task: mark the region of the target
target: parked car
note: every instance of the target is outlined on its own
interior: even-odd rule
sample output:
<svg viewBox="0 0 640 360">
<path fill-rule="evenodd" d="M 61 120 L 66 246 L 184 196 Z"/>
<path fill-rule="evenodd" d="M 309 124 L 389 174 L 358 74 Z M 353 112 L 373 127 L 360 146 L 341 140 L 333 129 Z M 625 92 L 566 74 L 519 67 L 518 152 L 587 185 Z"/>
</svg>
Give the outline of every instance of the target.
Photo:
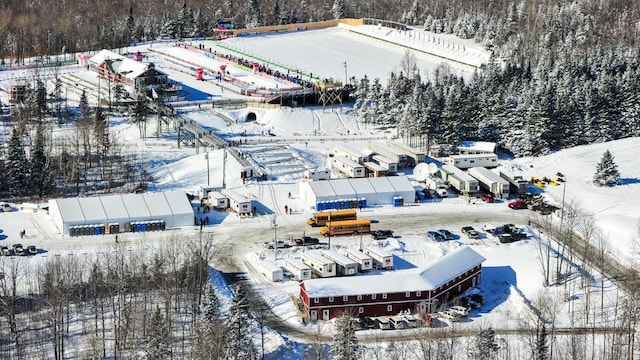
<svg viewBox="0 0 640 360">
<path fill-rule="evenodd" d="M 29 255 L 33 255 L 37 254 L 37 249 L 35 245 L 29 245 L 26 250 Z"/>
<path fill-rule="evenodd" d="M 14 254 L 17 255 L 21 256 L 25 254 L 23 245 L 18 243 L 19 244 L 14 244 L 12 245 Z"/>
<path fill-rule="evenodd" d="M 528 208 L 527 204 L 524 200 L 520 199 L 516 199 L 508 204 L 508 207 L 515 210 L 520 209 L 526 209 Z"/>
<path fill-rule="evenodd" d="M 360 323 L 362 327 L 363 328 L 370 329 L 377 328 L 378 326 L 377 322 L 373 319 L 370 317 L 363 317 L 361 318 L 360 319 Z"/>
<path fill-rule="evenodd" d="M 452 311 L 459 314 L 459 315 L 463 317 L 468 315 L 469 309 L 465 307 L 456 305 L 457 306 L 453 306 L 449 309 Z"/>
<path fill-rule="evenodd" d="M 490 194 L 484 193 L 486 194 L 482 194 L 481 199 L 486 202 L 489 203 L 494 203 L 494 198 L 492 194 Z"/>
<path fill-rule="evenodd" d="M 478 234 L 476 230 L 473 227 L 469 226 L 464 226 L 466 227 L 462 227 L 461 232 L 471 239 L 476 239 L 478 238 Z"/>
<path fill-rule="evenodd" d="M 441 229 L 437 231 L 443 236 L 445 240 L 453 240 L 455 235 L 448 230 L 444 229 Z"/>
<path fill-rule="evenodd" d="M 11 249 L 7 246 L 1 246 L 0 249 L 0 254 L 3 256 L 11 256 Z"/>
<path fill-rule="evenodd" d="M 451 310 L 445 310 L 438 313 L 442 318 L 449 320 L 453 322 L 456 322 L 461 316 L 457 313 Z"/>
<path fill-rule="evenodd" d="M 394 235 L 392 230 L 375 230 L 370 232 L 371 235 L 374 239 L 379 240 L 380 240 L 395 236 Z"/>
<path fill-rule="evenodd" d="M 293 239 L 295 245 L 298 246 L 316 245 L 320 242 L 318 238 L 311 237 L 307 236 L 303 236 L 303 237 Z"/>
<path fill-rule="evenodd" d="M 474 293 L 475 294 L 471 294 L 467 295 L 467 298 L 472 301 L 472 302 L 477 304 L 482 305 L 486 302 L 485 301 L 484 297 L 480 294 Z"/>
<path fill-rule="evenodd" d="M 274 247 L 281 248 L 287 248 L 291 247 L 291 244 L 285 241 L 279 240 L 277 240 L 274 246 L 274 242 L 266 242 L 265 241 L 264 246 L 269 249 L 274 249 Z"/>
<path fill-rule="evenodd" d="M 493 235 L 495 235 L 496 231 L 496 227 L 494 225 L 487 223 L 482 226 L 482 230 Z"/>
<path fill-rule="evenodd" d="M 0 204 L 0 211 L 5 212 L 9 212 L 13 211 L 13 209 L 9 203 L 3 202 L 1 203 Z"/>
<path fill-rule="evenodd" d="M 444 241 L 445 241 L 445 239 L 443 235 L 436 231 L 427 231 L 426 233 L 426 237 L 431 240 L 439 242 Z"/>
</svg>

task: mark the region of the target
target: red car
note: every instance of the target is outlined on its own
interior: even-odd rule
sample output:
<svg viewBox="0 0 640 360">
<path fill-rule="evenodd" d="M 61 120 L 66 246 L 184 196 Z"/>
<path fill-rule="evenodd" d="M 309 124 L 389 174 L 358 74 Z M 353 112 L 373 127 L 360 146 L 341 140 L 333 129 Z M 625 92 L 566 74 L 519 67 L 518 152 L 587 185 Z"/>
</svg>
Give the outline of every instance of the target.
<svg viewBox="0 0 640 360">
<path fill-rule="evenodd" d="M 483 194 L 481 197 L 482 200 L 488 203 L 494 203 L 494 198 L 492 194 Z"/>
<path fill-rule="evenodd" d="M 508 204 L 509 208 L 516 210 L 517 209 L 527 209 L 528 207 L 526 202 L 521 199 L 516 199 L 516 200 L 511 202 Z"/>
</svg>

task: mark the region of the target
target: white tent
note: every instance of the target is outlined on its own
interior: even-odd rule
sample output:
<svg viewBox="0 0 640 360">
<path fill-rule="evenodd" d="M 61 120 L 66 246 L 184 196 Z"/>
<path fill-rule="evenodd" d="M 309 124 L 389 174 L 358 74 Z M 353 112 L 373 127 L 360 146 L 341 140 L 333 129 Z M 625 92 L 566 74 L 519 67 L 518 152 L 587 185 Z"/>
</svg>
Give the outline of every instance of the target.
<svg viewBox="0 0 640 360">
<path fill-rule="evenodd" d="M 299 188 L 301 197 L 309 206 L 314 207 L 316 203 L 337 200 L 336 195 L 332 187 L 329 182 L 333 180 L 321 180 L 319 181 L 307 181 L 301 182 Z"/>
<path fill-rule="evenodd" d="M 334 191 L 336 200 L 355 199 L 356 192 L 351 183 L 349 179 L 336 179 L 329 182 Z"/>
<path fill-rule="evenodd" d="M 147 221 L 151 220 L 151 214 L 148 209 L 146 203 L 141 195 L 137 194 L 128 194 L 126 195 L 122 195 L 122 199 L 127 210 L 131 222 L 140 222 Z"/>
<path fill-rule="evenodd" d="M 193 208 L 185 192 L 183 191 L 170 191 L 163 193 L 171 209 L 173 218 L 172 227 L 176 227 L 189 226 L 193 224 L 194 213 Z"/>
<path fill-rule="evenodd" d="M 355 179 L 351 179 L 350 181 L 355 191 L 357 199 L 365 198 L 367 204 L 377 204 L 377 195 L 375 189 L 369 180 L 369 178 L 357 178 Z"/>
<path fill-rule="evenodd" d="M 79 199 L 78 202 L 84 216 L 84 220 L 85 224 L 89 224 L 94 225 L 104 224 L 105 220 L 107 217 L 100 199 L 99 197 L 88 197 Z"/>
<path fill-rule="evenodd" d="M 111 196 L 101 196 L 100 199 L 106 215 L 107 223 L 115 223 L 119 224 L 119 229 L 124 229 L 125 223 L 129 223 L 129 216 L 121 196 L 119 195 L 115 195 Z"/>
<path fill-rule="evenodd" d="M 376 200 L 375 204 L 392 204 L 394 196 L 396 196 L 396 192 L 394 188 L 389 181 L 387 177 L 381 177 L 379 178 L 371 178 L 369 179 L 376 192 Z M 367 205 L 373 205 L 372 203 Z"/>
<path fill-rule="evenodd" d="M 392 176 L 387 178 L 395 190 L 396 194 L 394 195 L 402 197 L 404 202 L 414 202 L 416 194 L 415 193 L 415 189 L 408 179 L 407 177 L 401 176 Z"/>
<path fill-rule="evenodd" d="M 66 198 L 64 199 L 49 200 L 49 213 L 56 227 L 64 234 L 69 234 L 69 226 L 85 225 L 85 219 L 77 198 Z"/>
<path fill-rule="evenodd" d="M 156 193 L 144 193 L 143 198 L 146 204 L 151 216 L 150 220 L 161 220 L 165 222 L 165 226 L 170 228 L 174 227 L 173 222 L 173 218 L 171 208 L 168 203 L 163 193 L 160 192 Z"/>
</svg>

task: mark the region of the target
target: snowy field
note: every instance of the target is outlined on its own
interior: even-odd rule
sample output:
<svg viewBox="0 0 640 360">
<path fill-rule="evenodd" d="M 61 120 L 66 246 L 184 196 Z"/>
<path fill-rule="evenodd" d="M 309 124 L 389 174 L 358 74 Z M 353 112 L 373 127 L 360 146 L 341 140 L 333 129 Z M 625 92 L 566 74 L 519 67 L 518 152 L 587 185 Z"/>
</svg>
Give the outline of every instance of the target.
<svg viewBox="0 0 640 360">
<path fill-rule="evenodd" d="M 224 175 L 227 187 L 235 189 L 260 204 L 261 215 L 244 220 L 232 214 L 212 214 L 211 224 L 204 229 L 223 241 L 233 241 L 235 232 L 244 231 L 254 234 L 236 250 L 238 259 L 275 313 L 290 325 L 312 333 L 316 327 L 301 325 L 289 296 L 299 293 L 297 282 L 269 283 L 249 265 L 255 257 L 274 258 L 274 253 L 265 250 L 261 243 L 275 237 L 270 225 L 275 213 L 278 224 L 278 238 L 286 238 L 303 234 L 318 236 L 304 222 L 313 213 L 297 196 L 302 169 L 326 168 L 328 155 L 336 144 L 346 142 L 355 147 L 366 147 L 366 139 L 392 137 L 394 129 L 376 128 L 358 123 L 347 107 L 272 110 L 256 109 L 257 122 L 244 122 L 247 110 L 226 111 L 225 115 L 239 121 L 229 123 L 214 110 L 191 107 L 176 110 L 183 116 L 229 140 L 243 138 L 261 140 L 272 139 L 274 144 L 244 145 L 239 147 L 270 168 L 273 179 L 264 183 L 250 182 L 245 185 L 238 176 L 241 166 L 229 155 L 222 174 L 222 150 L 210 151 L 209 164 L 202 153 L 196 154 L 193 148 L 177 148 L 174 136 L 155 137 L 154 125 L 148 127 L 149 138 L 140 140 L 138 129 L 121 117 L 110 118 L 111 130 L 149 165 L 154 179 L 150 191 L 181 190 L 194 193 L 210 179 L 210 184 L 221 184 Z M 363 217 L 379 220 L 380 225 L 396 230 L 397 238 L 377 242 L 366 236 L 363 243 L 384 247 L 395 255 L 396 271 L 407 271 L 428 264 L 460 246 L 470 246 L 486 258 L 480 290 L 488 302 L 455 327 L 477 329 L 489 325 L 501 329 L 515 329 L 532 321 L 537 311 L 543 311 L 541 297 L 552 299 L 558 327 L 571 326 L 571 309 L 588 308 L 585 294 L 601 292 L 599 274 L 592 274 L 591 286 L 582 288 L 578 276 L 569 281 L 567 287 L 545 287 L 541 267 L 540 246 L 548 239 L 528 224 L 528 210 L 514 211 L 507 208 L 506 202 L 487 204 L 453 197 L 402 207 L 377 207 L 364 210 Z M 640 169 L 637 165 L 638 137 L 611 142 L 568 149 L 540 158 L 501 159 L 499 168 L 522 174 L 525 178 L 550 176 L 562 171 L 567 183 L 558 187 L 547 187 L 542 191 L 559 205 L 563 200 L 579 205 L 581 216 L 592 216 L 608 238 L 609 252 L 628 265 L 636 262 L 638 256 L 630 250 L 638 236 L 640 212 Z M 303 32 L 230 39 L 224 43 L 265 58 L 326 77 L 343 78 L 346 70 L 350 76 L 386 79 L 391 71 L 397 72 L 405 48 L 335 28 Z M 0 214 L 0 244 L 33 244 L 44 250 L 34 257 L 15 259 L 33 263 L 51 256 L 95 252 L 110 246 L 114 239 L 110 236 L 63 238 L 46 214 L 26 204 L 11 204 L 16 211 Z M 496 225 L 511 222 L 524 228 L 530 236 L 526 240 L 503 245 L 485 232 L 479 240 L 471 241 L 459 232 L 460 226 L 471 225 L 479 229 L 486 221 Z M 160 56 L 148 53 L 149 59 L 173 79 L 193 90 L 194 100 L 232 96 L 213 83 L 195 81 L 193 74 L 173 70 Z M 611 188 L 597 188 L 591 182 L 597 163 L 607 148 L 613 153 L 623 179 L 622 185 Z M 302 358 L 306 347 L 303 340 L 270 331 L 270 358 L 287 357 Z M 163 234 L 122 234 L 122 240 L 133 247 L 161 242 Z M 425 240 L 424 231 L 446 227 L 457 234 L 457 239 L 443 244 Z M 16 78 L 31 76 L 27 70 L 19 73 L 0 72 L 0 88 L 7 89 Z M 604 278 L 603 301 L 608 304 L 616 301 L 617 287 Z M 439 63 L 427 57 L 419 59 L 421 73 L 431 73 Z M 332 245 L 340 249 L 359 246 L 361 239 L 347 237 Z M 424 221 L 400 228 L 392 221 L 419 215 Z M 380 336 L 381 330 L 357 331 L 362 341 Z M 601 313 L 597 326 L 610 326 L 611 314 Z M 298 255 L 301 249 L 291 248 L 278 253 L 278 258 Z M 175 230 L 188 236 L 198 234 L 196 226 Z M 291 216 L 282 215 L 284 204 L 293 210 Z M 574 293 L 573 301 L 565 301 L 567 288 Z M 7 103 L 7 93 L 0 93 L 1 102 Z M 3 135 L 7 136 L 10 130 L 4 121 Z M 20 241 L 19 232 L 24 229 L 27 235 Z M 82 72 L 80 66 L 64 70 Z M 71 103 L 79 98 L 69 93 Z M 229 293 L 221 293 L 228 303 Z"/>
</svg>

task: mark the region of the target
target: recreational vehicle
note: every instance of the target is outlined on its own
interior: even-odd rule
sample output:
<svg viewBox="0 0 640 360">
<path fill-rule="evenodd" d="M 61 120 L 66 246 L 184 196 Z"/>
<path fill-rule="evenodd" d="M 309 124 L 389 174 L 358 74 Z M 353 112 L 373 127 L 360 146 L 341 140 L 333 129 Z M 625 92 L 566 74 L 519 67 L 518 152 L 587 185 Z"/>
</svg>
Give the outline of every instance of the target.
<svg viewBox="0 0 640 360">
<path fill-rule="evenodd" d="M 314 251 L 313 250 L 302 253 L 301 257 L 301 261 L 312 269 L 315 274 L 320 277 L 332 277 L 336 276 L 336 263 L 322 256 L 319 251 Z"/>
</svg>

